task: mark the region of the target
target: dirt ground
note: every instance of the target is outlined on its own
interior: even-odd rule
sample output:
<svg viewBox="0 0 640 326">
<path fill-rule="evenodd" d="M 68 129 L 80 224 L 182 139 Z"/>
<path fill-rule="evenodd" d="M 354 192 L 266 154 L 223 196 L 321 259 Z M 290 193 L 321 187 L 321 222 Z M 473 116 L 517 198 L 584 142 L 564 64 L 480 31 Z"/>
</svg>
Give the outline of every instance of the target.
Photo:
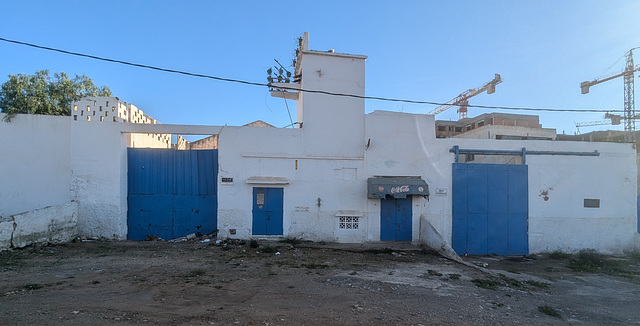
<svg viewBox="0 0 640 326">
<path fill-rule="evenodd" d="M 640 324 L 640 255 L 606 258 L 623 267 L 607 274 L 576 271 L 567 267 L 572 258 L 568 255 L 551 258 L 549 254 L 523 257 L 464 257 L 467 264 L 458 263 L 417 247 L 399 244 L 351 245 L 300 243 L 291 240 L 287 242 L 256 242 L 203 243 L 198 241 L 175 243 L 163 241 L 100 241 L 40 246 L 0 253 L 0 325 L 103 325 L 107 324 L 190 325 L 567 325 L 625 325 Z"/>
</svg>

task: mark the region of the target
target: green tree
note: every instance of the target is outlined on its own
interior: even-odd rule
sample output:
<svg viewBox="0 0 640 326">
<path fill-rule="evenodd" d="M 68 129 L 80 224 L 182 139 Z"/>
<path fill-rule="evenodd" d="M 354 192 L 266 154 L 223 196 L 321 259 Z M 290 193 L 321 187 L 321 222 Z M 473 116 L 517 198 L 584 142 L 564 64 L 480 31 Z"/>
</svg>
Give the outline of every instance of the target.
<svg viewBox="0 0 640 326">
<path fill-rule="evenodd" d="M 50 115 L 70 115 L 70 103 L 89 96 L 111 96 L 111 90 L 106 86 L 97 87 L 91 78 L 77 75 L 72 80 L 65 72 L 55 73 L 51 78 L 49 70 L 41 70 L 32 75 L 21 74 L 9 75 L 9 80 L 2 84 L 0 88 L 0 106 L 1 112 L 5 113 L 4 121 L 8 122 L 18 113 Z"/>
</svg>

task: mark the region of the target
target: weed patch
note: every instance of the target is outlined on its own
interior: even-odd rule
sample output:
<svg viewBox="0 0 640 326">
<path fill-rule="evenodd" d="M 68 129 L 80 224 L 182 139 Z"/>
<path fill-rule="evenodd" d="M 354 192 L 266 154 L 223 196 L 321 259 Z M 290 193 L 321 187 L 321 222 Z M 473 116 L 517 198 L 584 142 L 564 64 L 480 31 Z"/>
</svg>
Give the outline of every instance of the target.
<svg viewBox="0 0 640 326">
<path fill-rule="evenodd" d="M 301 266 L 310 269 L 325 269 L 329 267 L 329 265 L 325 264 L 313 263 L 309 263 L 307 264 L 301 264 Z"/>
<path fill-rule="evenodd" d="M 196 269 L 194 270 L 193 270 L 187 274 L 187 277 L 195 277 L 202 276 L 206 274 L 206 271 L 203 269 Z"/>
<path fill-rule="evenodd" d="M 278 251 L 278 247 L 272 247 L 268 245 L 263 247 L 262 246 L 261 253 L 268 253 L 266 254 L 274 253 Z"/>
<path fill-rule="evenodd" d="M 505 284 L 510 287 L 517 288 L 519 289 L 523 287 L 523 284 L 519 281 L 515 279 L 507 277 L 506 275 L 502 274 L 498 274 L 498 275 Z"/>
<path fill-rule="evenodd" d="M 632 278 L 634 274 L 624 263 L 623 261 L 611 259 L 604 255 L 592 249 L 586 249 L 581 251 L 569 260 L 569 268 L 579 272 L 596 273 L 601 273 L 610 275 L 627 277 Z"/>
<path fill-rule="evenodd" d="M 568 259 L 572 257 L 572 255 L 559 250 L 553 251 L 555 252 L 550 253 L 549 258 L 556 260 L 561 260 Z"/>
<path fill-rule="evenodd" d="M 500 282 L 488 279 L 475 279 L 471 281 L 477 286 L 483 288 L 492 290 L 496 290 L 499 285 L 501 285 L 501 283 Z"/>
<path fill-rule="evenodd" d="M 35 290 L 40 289 L 44 287 L 44 285 L 36 283 L 30 283 L 23 286 L 23 287 L 28 290 Z"/>
<path fill-rule="evenodd" d="M 538 307 L 538 311 L 547 315 L 557 318 L 562 318 L 559 312 L 552 307 L 546 305 L 544 306 L 540 306 Z"/>
<path fill-rule="evenodd" d="M 375 254 L 390 254 L 395 251 L 394 250 L 390 248 L 376 249 L 372 248 L 364 250 L 366 253 Z"/>
<path fill-rule="evenodd" d="M 526 280 L 522 283 L 533 286 L 538 288 L 545 289 L 549 287 L 549 283 L 542 282 L 531 280 Z"/>
<path fill-rule="evenodd" d="M 280 242 L 285 243 L 287 243 L 295 246 L 303 242 L 304 241 L 300 238 L 294 237 L 288 237 L 286 238 L 281 240 Z"/>
</svg>

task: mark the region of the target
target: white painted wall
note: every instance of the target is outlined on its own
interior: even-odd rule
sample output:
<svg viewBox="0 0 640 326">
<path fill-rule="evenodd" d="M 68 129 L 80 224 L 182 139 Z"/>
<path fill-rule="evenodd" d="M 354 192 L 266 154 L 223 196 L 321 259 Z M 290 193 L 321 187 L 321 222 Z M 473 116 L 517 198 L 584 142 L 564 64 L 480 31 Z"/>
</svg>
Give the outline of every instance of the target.
<svg viewBox="0 0 640 326">
<path fill-rule="evenodd" d="M 121 134 L 121 123 L 71 123 L 71 137 L 73 141 L 70 152 L 71 160 L 70 168 L 72 177 L 71 192 L 72 198 L 78 201 L 79 205 L 78 223 L 79 231 L 82 235 L 96 237 L 103 237 L 115 239 L 125 239 L 127 232 L 127 172 L 126 149 L 127 134 Z"/>
<path fill-rule="evenodd" d="M 303 121 L 302 129 L 304 134 L 304 151 L 307 155 L 316 156 L 336 156 L 361 157 L 364 145 L 361 141 L 364 133 L 364 99 L 304 92 L 298 101 L 298 114 L 297 121 Z M 304 89 L 365 96 L 365 56 L 351 55 L 314 51 L 306 51 L 301 59 L 301 66 L 302 78 L 301 87 Z M 334 145 L 340 142 L 340 146 Z"/>
<path fill-rule="evenodd" d="M 21 114 L 13 118 L 10 123 L 0 121 L 0 186 L 0 217 L 7 217 L 11 215 L 45 207 L 70 203 L 72 199 L 69 190 L 71 181 L 70 168 L 70 124 L 69 117 L 57 116 L 25 115 Z M 0 113 L 0 120 L 4 115 Z"/>
<path fill-rule="evenodd" d="M 636 209 L 636 171 L 635 151 L 630 144 L 542 141 L 494 141 L 450 138 L 437 140 L 437 155 L 434 163 L 440 171 L 432 189 L 442 188 L 447 190 L 448 196 L 434 196 L 433 209 L 426 215 L 445 239 L 451 239 L 451 165 L 454 156 L 447 151 L 456 145 L 466 149 L 486 149 L 519 150 L 524 146 L 529 150 L 588 152 L 597 150 L 601 153 L 599 157 L 528 155 L 526 159 L 529 173 L 529 245 L 531 253 L 558 250 L 573 251 L 588 248 L 593 248 L 601 251 L 618 253 L 634 249 L 634 234 L 637 226 Z M 583 208 L 583 201 L 586 198 L 600 198 L 601 208 Z M 548 191 L 548 200 L 544 201 L 543 191 Z"/>
<path fill-rule="evenodd" d="M 367 178 L 377 176 L 412 176 L 422 178 L 431 188 L 438 175 L 431 161 L 435 153 L 434 143 L 435 139 L 435 126 L 434 115 L 407 114 L 385 111 L 375 111 L 365 116 L 366 130 L 363 142 L 369 144 L 369 148 L 365 152 L 365 167 L 362 179 L 365 183 Z M 419 196 L 412 196 L 413 205 L 412 209 L 413 219 L 412 229 L 414 241 L 418 241 L 420 237 L 420 217 L 432 211 L 433 203 Z M 380 237 L 380 199 L 367 199 L 367 210 L 369 225 L 369 241 L 378 241 Z"/>
<path fill-rule="evenodd" d="M 284 188 L 284 236 L 301 237 L 312 240 L 360 242 L 367 239 L 366 229 L 351 233 L 340 232 L 337 228 L 338 219 L 335 215 L 338 210 L 362 210 L 366 199 L 366 183 L 357 177 L 362 169 L 362 159 L 308 156 L 303 154 L 302 141 L 303 132 L 299 129 L 256 128 L 250 127 L 225 127 L 220 135 L 219 160 L 219 178 L 233 178 L 233 184 L 219 184 L 218 203 L 218 225 L 221 237 L 250 238 L 252 231 L 252 195 L 253 187 L 269 187 Z M 276 178 L 287 178 L 289 184 L 273 185 L 265 183 L 246 184 L 249 177 Z M 236 229 L 236 235 L 230 234 L 229 229 Z"/>
</svg>

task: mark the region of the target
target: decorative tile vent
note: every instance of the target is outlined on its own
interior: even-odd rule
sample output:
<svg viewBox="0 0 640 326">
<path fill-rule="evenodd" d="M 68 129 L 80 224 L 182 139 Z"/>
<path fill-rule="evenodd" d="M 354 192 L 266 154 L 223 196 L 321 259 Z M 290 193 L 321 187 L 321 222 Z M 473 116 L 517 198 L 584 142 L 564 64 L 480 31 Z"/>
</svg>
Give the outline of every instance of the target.
<svg viewBox="0 0 640 326">
<path fill-rule="evenodd" d="M 340 216 L 339 219 L 339 229 L 359 229 L 359 217 L 349 216 Z"/>
<path fill-rule="evenodd" d="M 363 216 L 361 212 L 356 210 L 339 210 L 335 215 L 338 219 L 338 228 L 345 230 L 356 230 L 360 229 L 360 218 Z"/>
</svg>

